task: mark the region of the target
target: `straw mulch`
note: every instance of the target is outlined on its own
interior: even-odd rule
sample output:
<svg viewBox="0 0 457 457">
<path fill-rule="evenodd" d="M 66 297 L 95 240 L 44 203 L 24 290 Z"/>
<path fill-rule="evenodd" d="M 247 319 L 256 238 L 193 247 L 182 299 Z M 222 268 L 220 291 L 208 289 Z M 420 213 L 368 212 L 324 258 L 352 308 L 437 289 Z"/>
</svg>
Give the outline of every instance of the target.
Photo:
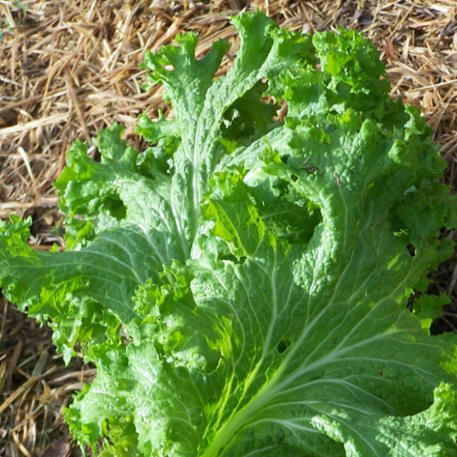
<svg viewBox="0 0 457 457">
<path fill-rule="evenodd" d="M 237 0 L 196 1 L 136 0 L 103 1 L 99 0 L 30 0 L 16 1 L 0 0 L 0 217 L 6 218 L 13 213 L 34 218 L 30 244 L 39 249 L 49 249 L 54 242 L 63 247 L 60 228 L 62 222 L 52 184 L 62 170 L 68 145 L 78 137 L 90 141 L 99 129 L 116 121 L 124 125 L 126 138 L 135 146 L 141 146 L 134 134 L 137 115 L 144 111 L 154 114 L 161 104 L 160 89 L 148 94 L 141 91 L 145 73 L 137 68 L 145 49 L 157 50 L 162 44 L 171 43 L 176 33 L 186 30 L 198 31 L 202 38 L 197 51 L 202 55 L 216 38 L 235 39 L 235 30 L 229 23 L 229 17 L 245 9 L 260 8 L 283 26 L 298 31 L 311 32 L 343 26 L 359 29 L 375 42 L 387 67 L 388 76 L 392 82 L 392 94 L 421 108 L 449 165 L 446 181 L 455 184 L 457 148 L 457 2 L 453 0 L 384 0 L 378 1 L 310 0 L 306 1 L 268 0 L 249 1 Z M 93 376 L 94 370 L 75 359 L 67 368 L 53 350 L 48 329 L 39 327 L 3 299 L 0 303 L 0 456 L 64 457 L 78 454 L 62 421 L 61 409 L 71 400 L 71 395 Z M 447 291 L 456 304 L 457 260 L 451 258 L 434 275 L 436 291 Z M 453 329 L 456 322 L 451 305 L 434 330 Z"/>
</svg>

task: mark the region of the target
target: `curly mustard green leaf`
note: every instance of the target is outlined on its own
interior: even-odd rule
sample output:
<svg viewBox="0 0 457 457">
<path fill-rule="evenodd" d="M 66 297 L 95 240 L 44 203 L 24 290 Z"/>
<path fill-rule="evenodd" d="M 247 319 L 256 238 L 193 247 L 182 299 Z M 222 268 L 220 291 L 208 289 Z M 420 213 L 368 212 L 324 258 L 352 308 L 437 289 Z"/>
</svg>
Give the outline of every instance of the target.
<svg viewBox="0 0 457 457">
<path fill-rule="evenodd" d="M 454 245 L 440 230 L 456 226 L 457 203 L 448 186 L 439 182 L 445 165 L 418 110 L 389 97 L 389 84 L 375 47 L 355 31 L 319 32 L 312 36 L 280 29 L 260 11 L 232 19 L 242 40 L 232 67 L 224 76 L 217 76 L 229 44 L 217 41 L 206 55 L 198 58 L 198 36 L 192 32 L 176 37 L 177 45 L 146 53 L 143 66 L 149 73 L 147 86 L 162 84 L 172 108 L 167 116 L 140 115 L 137 131 L 150 145 L 140 153 L 129 146 L 117 124 L 101 131 L 94 141 L 100 162 L 84 142 L 74 142 L 68 153 L 67 164 L 56 184 L 65 218 L 66 252 L 38 252 L 28 245 L 30 220 L 15 218 L 0 224 L 0 284 L 7 298 L 38 320 L 50 322 L 56 344 L 68 361 L 76 347 L 98 368 L 95 380 L 78 394 L 64 416 L 76 440 L 106 457 L 452 457 L 457 455 L 457 339 L 455 335 L 430 336 L 429 326 L 448 297 L 429 294 L 429 272 L 453 253 Z"/>
</svg>

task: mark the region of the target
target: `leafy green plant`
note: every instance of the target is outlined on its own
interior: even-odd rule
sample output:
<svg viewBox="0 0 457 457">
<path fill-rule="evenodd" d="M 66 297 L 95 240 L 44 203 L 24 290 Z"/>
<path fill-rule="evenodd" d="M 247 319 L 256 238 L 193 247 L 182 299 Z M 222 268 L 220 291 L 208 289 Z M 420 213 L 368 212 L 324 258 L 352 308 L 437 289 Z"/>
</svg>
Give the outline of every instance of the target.
<svg viewBox="0 0 457 457">
<path fill-rule="evenodd" d="M 67 165 L 56 184 L 66 218 L 66 252 L 37 252 L 27 245 L 30 221 L 14 218 L 0 230 L 0 282 L 7 297 L 41 322 L 51 322 L 55 343 L 68 361 L 77 342 L 85 359 L 97 365 L 97 376 L 66 412 L 66 419 L 79 442 L 103 447 L 101 455 L 174 457 L 453 456 L 457 453 L 456 336 L 430 337 L 427 327 L 445 299 L 427 294 L 428 272 L 452 253 L 453 245 L 438 230 L 455 224 L 455 202 L 448 187 L 438 182 L 445 165 L 430 137 L 430 131 L 416 109 L 389 98 L 389 85 L 374 46 L 354 31 L 324 32 L 309 36 L 280 29 L 259 12 L 233 18 L 241 37 L 241 47 L 231 70 L 224 77 L 214 78 L 229 44 L 218 40 L 203 59 L 194 59 L 197 37 L 192 33 L 177 36 L 178 46 L 166 46 L 157 54 L 146 53 L 144 67 L 152 71 L 147 85 L 164 84 L 174 117 L 153 121 L 142 114 L 137 130 L 152 146 L 139 153 L 123 141 L 118 124 L 100 132 L 95 141 L 102 158 L 99 163 L 88 157 L 86 144 L 76 141 L 69 151 Z M 411 312 L 405 307 L 413 290 L 420 296 Z M 275 102 L 288 107 L 284 120 Z"/>
</svg>

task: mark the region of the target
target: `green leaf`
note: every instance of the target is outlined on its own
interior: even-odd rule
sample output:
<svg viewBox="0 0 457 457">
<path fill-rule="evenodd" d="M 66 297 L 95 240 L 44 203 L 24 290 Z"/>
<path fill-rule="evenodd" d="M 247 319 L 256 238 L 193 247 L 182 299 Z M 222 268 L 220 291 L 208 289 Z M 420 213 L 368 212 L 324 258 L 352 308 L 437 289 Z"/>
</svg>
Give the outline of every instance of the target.
<svg viewBox="0 0 457 457">
<path fill-rule="evenodd" d="M 99 131 L 98 138 L 94 142 L 102 156 L 104 159 L 118 160 L 122 157 L 125 152 L 127 145 L 126 141 L 121 139 L 121 136 L 123 128 L 115 123 L 110 128 L 103 130 Z"/>
<path fill-rule="evenodd" d="M 14 2 L 13 0 L 13 4 L 16 8 L 20 9 L 23 13 L 26 13 L 29 7 L 27 6 L 29 5 L 25 5 L 21 2 L 16 0 Z"/>
<path fill-rule="evenodd" d="M 439 180 L 445 166 L 430 138 L 430 131 L 416 109 L 389 99 L 389 86 L 375 48 L 354 31 L 324 32 L 311 36 L 282 30 L 259 11 L 233 18 L 242 42 L 233 66 L 224 77 L 215 77 L 229 44 L 217 41 L 205 57 L 196 60 L 197 35 L 190 33 L 176 37 L 177 46 L 166 46 L 158 54 L 146 53 L 143 67 L 151 71 L 148 86 L 161 82 L 173 108 L 171 118 L 140 116 L 137 131 L 151 146 L 141 153 L 128 146 L 117 124 L 100 132 L 94 142 L 101 155 L 100 163 L 89 157 L 87 144 L 75 141 L 68 153 L 67 165 L 56 184 L 65 218 L 67 250 L 63 253 L 35 251 L 27 243 L 31 221 L 14 218 L 0 225 L 0 283 L 7 297 L 40 321 L 50 321 L 56 343 L 68 361 L 79 342 L 83 356 L 97 366 L 97 378 L 79 394 L 64 415 L 75 438 L 103 456 L 176 457 L 451 457 L 457 454 L 456 336 L 431 337 L 427 328 L 446 298 L 428 295 L 429 271 L 453 253 L 454 244 L 440 236 L 440 229 L 456 224 L 456 199 Z M 406 306 L 413 291 L 419 297 L 410 313 Z M 279 105 L 288 105 L 284 120 L 276 114 Z"/>
</svg>

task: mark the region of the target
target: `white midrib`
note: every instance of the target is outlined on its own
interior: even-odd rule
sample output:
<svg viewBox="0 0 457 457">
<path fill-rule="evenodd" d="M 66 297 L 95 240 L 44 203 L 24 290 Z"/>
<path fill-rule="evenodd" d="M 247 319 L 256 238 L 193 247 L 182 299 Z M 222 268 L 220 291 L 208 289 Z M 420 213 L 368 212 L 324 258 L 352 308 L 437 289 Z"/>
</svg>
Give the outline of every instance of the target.
<svg viewBox="0 0 457 457">
<path fill-rule="evenodd" d="M 229 443 L 236 432 L 249 422 L 257 411 L 258 411 L 272 399 L 277 394 L 278 390 L 277 385 L 280 384 L 283 372 L 287 369 L 288 364 L 283 361 L 274 375 L 268 384 L 264 385 L 254 397 L 243 407 L 229 418 L 229 419 L 218 431 L 213 439 L 209 448 L 202 454 L 198 457 L 218 457 L 218 453 L 225 445 Z M 257 364 L 256 371 L 257 371 L 261 364 Z"/>
<path fill-rule="evenodd" d="M 250 401 L 230 418 L 219 430 L 216 434 L 209 449 L 199 456 L 202 457 L 218 457 L 219 450 L 228 444 L 236 432 L 249 422 L 257 411 L 258 411 L 278 394 L 278 383 L 281 387 L 280 381 L 283 373 L 287 368 L 287 364 L 282 363 L 279 367 L 274 376 Z M 310 369 L 314 369 L 319 365 L 328 363 L 332 359 L 336 358 L 339 354 L 331 354 L 324 359 L 313 365 Z"/>
<path fill-rule="evenodd" d="M 219 430 L 216 434 L 210 446 L 200 457 L 217 457 L 220 450 L 227 444 L 228 444 L 236 432 L 240 429 L 253 417 L 254 413 L 260 409 L 264 405 L 273 397 L 274 391 L 274 387 L 277 382 L 274 381 L 269 383 L 242 408 L 231 417 Z"/>
<path fill-rule="evenodd" d="M 257 411 L 270 402 L 285 386 L 290 384 L 290 382 L 280 382 L 284 371 L 288 367 L 283 362 L 279 367 L 271 381 L 266 385 L 242 408 L 231 417 L 221 428 L 216 434 L 212 442 L 211 447 L 204 452 L 200 457 L 218 457 L 218 453 L 225 445 L 229 443 L 235 433 L 250 421 Z M 292 381 L 299 377 L 331 362 L 360 345 L 354 345 L 333 353 L 329 354 L 318 361 L 304 368 L 301 366 L 291 374 Z M 372 338 L 359 344 L 364 344 L 384 338 L 387 334 L 382 334 Z"/>
<path fill-rule="evenodd" d="M 331 353 L 306 367 L 301 366 L 289 376 L 286 382 L 281 382 L 283 374 L 301 344 L 294 344 L 295 350 L 291 350 L 278 368 L 273 377 L 248 403 L 232 416 L 219 430 L 216 434 L 209 449 L 199 456 L 201 457 L 217 457 L 220 450 L 227 444 L 228 444 L 236 432 L 249 422 L 257 411 L 258 411 L 281 391 L 299 377 L 331 362 L 358 346 L 384 338 L 386 333 L 367 339 L 358 344 L 342 348 L 339 350 Z M 316 320 L 325 312 L 326 306 Z M 300 341 L 303 341 L 304 336 Z M 406 278 L 402 283 L 406 281 Z"/>
</svg>

